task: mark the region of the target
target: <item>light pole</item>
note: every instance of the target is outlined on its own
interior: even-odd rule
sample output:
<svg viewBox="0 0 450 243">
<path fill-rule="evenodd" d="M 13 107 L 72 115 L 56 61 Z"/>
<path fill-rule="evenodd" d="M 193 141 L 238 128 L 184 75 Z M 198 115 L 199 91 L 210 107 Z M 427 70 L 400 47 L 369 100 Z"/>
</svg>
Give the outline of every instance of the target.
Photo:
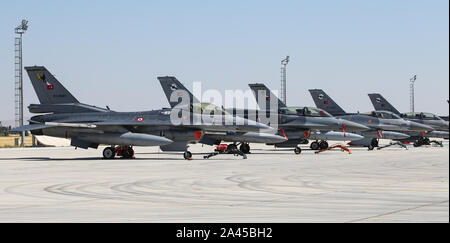
<svg viewBox="0 0 450 243">
<path fill-rule="evenodd" d="M 410 80 L 410 112 L 413 113 L 415 112 L 415 83 L 417 79 L 417 75 L 414 75 Z"/>
<path fill-rule="evenodd" d="M 15 38 L 15 108 L 16 126 L 24 126 L 23 109 L 23 67 L 22 44 L 22 38 L 23 34 L 27 31 L 28 27 L 28 20 L 22 20 L 21 25 L 15 28 L 15 33 L 19 36 Z M 23 146 L 25 145 L 25 132 L 22 132 L 21 137 L 21 141 L 20 145 Z"/>
<path fill-rule="evenodd" d="M 281 69 L 281 100 L 282 100 L 285 105 L 286 103 L 286 96 L 287 70 L 287 66 L 290 60 L 290 58 L 288 55 L 286 58 L 281 61 L 282 68 Z"/>
</svg>

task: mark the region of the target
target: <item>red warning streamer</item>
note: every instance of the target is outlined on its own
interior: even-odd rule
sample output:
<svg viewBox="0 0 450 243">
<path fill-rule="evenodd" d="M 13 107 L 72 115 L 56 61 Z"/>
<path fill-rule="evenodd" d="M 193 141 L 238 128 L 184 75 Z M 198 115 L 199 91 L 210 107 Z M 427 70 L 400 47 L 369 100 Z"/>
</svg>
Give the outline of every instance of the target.
<svg viewBox="0 0 450 243">
<path fill-rule="evenodd" d="M 282 132 L 283 134 L 287 141 L 288 140 L 289 140 L 286 134 L 284 129 L 282 129 Z"/>
</svg>

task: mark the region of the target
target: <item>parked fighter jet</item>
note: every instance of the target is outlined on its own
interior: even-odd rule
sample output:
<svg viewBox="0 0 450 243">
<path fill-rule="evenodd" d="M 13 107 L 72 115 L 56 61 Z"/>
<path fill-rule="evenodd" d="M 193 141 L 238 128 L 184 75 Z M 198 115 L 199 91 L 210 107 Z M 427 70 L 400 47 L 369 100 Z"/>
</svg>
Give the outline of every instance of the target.
<svg viewBox="0 0 450 243">
<path fill-rule="evenodd" d="M 249 143 L 271 143 L 275 144 L 285 142 L 286 137 L 268 133 L 242 132 L 217 133 L 213 132 L 211 133 L 205 133 L 203 137 L 200 141 L 200 143 L 211 145 L 220 145 L 221 141 L 232 142 L 228 147 L 235 147 L 240 146 L 239 149 L 245 154 L 250 153 L 250 147 Z M 180 82 L 174 77 L 158 77 L 158 79 L 171 107 L 174 108 L 180 105 L 180 98 L 184 95 L 188 98 L 188 104 L 192 106 L 193 111 L 197 110 L 198 111 L 214 110 L 221 109 L 212 104 L 202 103 Z"/>
<path fill-rule="evenodd" d="M 405 113 L 401 113 L 393 106 L 380 94 L 375 93 L 373 94 L 369 94 L 369 97 L 376 111 L 389 111 L 402 117 L 403 119 L 427 125 L 436 130 L 424 134 L 416 133 L 411 134 L 412 138 L 415 142 L 416 147 L 421 145 L 430 144 L 429 138 L 440 138 L 449 139 L 449 122 L 444 120 L 440 117 L 436 115 L 429 113 L 423 112 Z"/>
<path fill-rule="evenodd" d="M 187 144 L 201 140 L 205 132 L 255 132 L 261 129 L 269 129 L 268 126 L 252 121 L 234 117 L 230 115 L 212 116 L 205 116 L 201 114 L 186 113 L 186 110 L 167 109 L 139 112 L 117 112 L 80 103 L 45 67 L 35 67 L 25 67 L 41 104 L 33 104 L 28 107 L 31 113 L 46 113 L 32 118 L 29 125 L 14 129 L 14 131 L 30 131 L 36 135 L 46 135 L 55 137 L 70 138 L 72 146 L 85 149 L 90 148 L 97 148 L 101 144 L 108 144 L 113 146 L 104 149 L 103 154 L 104 159 L 113 159 L 116 155 L 126 158 L 132 158 L 134 154 L 133 146 L 160 146 L 164 150 L 170 150 L 170 148 L 185 148 L 184 158 L 189 159 L 193 156 L 187 149 Z M 173 117 L 181 119 L 180 124 L 174 125 Z M 179 117 L 180 112 L 183 116 Z"/>
<path fill-rule="evenodd" d="M 365 126 L 341 119 L 337 119 L 324 110 L 318 108 L 308 107 L 287 107 L 282 101 L 278 99 L 278 113 L 282 116 L 294 116 L 304 126 L 290 126 L 289 123 L 280 125 L 283 130 L 281 132 L 287 136 L 289 140 L 287 142 L 280 144 L 276 144 L 277 147 L 292 147 L 294 143 L 307 144 L 309 140 L 313 140 L 310 147 L 312 150 L 325 149 L 329 147 L 327 140 L 342 141 L 355 141 L 363 139 L 363 136 L 351 132 L 369 130 L 369 128 Z M 276 98 L 275 94 L 263 84 L 249 84 L 250 87 L 259 105 L 259 98 L 265 98 L 265 106 L 267 110 L 270 106 L 271 99 Z"/>
<path fill-rule="evenodd" d="M 371 128 L 372 130 L 360 133 L 365 139 L 356 142 L 352 142 L 353 145 L 360 145 L 369 147 L 369 149 L 373 149 L 374 147 L 378 147 L 378 139 L 389 139 L 398 140 L 405 139 L 410 136 L 404 133 L 412 131 L 417 132 L 434 131 L 432 127 L 422 124 L 410 121 L 406 121 L 397 115 L 387 111 L 375 111 L 361 114 L 359 113 L 347 113 L 332 99 L 322 90 L 318 89 L 312 89 L 314 90 L 309 90 L 317 107 L 324 109 L 333 115 L 343 119 L 349 120 L 366 126 Z"/>
</svg>

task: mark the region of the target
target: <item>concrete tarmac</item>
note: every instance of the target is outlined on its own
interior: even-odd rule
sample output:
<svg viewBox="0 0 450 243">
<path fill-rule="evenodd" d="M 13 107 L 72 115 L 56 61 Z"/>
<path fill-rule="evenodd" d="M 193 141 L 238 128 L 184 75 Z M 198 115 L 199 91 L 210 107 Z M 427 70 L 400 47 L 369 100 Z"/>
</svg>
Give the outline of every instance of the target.
<svg viewBox="0 0 450 243">
<path fill-rule="evenodd" d="M 281 149 L 260 145 L 252 145 L 253 153 L 249 155 L 247 160 L 230 155 L 220 155 L 204 161 L 200 153 L 210 151 L 213 147 L 196 145 L 190 149 L 194 154 L 194 161 L 185 161 L 180 154 L 162 154 L 155 148 L 136 148 L 136 160 L 115 159 L 111 161 L 100 159 L 102 150 L 75 150 L 71 148 L 46 148 L 0 149 L 0 222 L 230 222 L 444 222 L 449 223 L 449 145 L 447 141 L 444 147 L 429 147 L 404 149 L 396 147 L 370 152 L 362 148 L 355 148 L 352 155 L 336 150 L 317 155 L 305 149 L 301 155 L 295 155 L 291 149 Z"/>
</svg>

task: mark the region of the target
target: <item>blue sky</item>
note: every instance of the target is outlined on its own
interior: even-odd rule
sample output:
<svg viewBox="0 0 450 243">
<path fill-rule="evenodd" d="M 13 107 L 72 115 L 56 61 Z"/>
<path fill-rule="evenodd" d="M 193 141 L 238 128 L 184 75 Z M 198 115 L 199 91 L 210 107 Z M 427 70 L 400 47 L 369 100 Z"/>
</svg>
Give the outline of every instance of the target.
<svg viewBox="0 0 450 243">
<path fill-rule="evenodd" d="M 46 1 L 37 1 L 3 1 L 0 19 L 0 71 L 2 75 L 0 93 L 0 120 L 14 120 L 14 29 L 23 17 L 29 20 L 30 28 L 24 38 L 24 65 L 45 65 L 81 102 L 103 106 L 108 105 L 113 109 L 121 111 L 158 109 L 168 104 L 155 77 L 163 75 L 174 75 L 189 87 L 196 81 L 202 81 L 204 89 L 247 89 L 248 82 L 264 82 L 274 90 L 280 87 L 280 61 L 287 53 L 293 58 L 288 67 L 288 105 L 314 105 L 307 89 L 323 88 L 348 112 L 372 110 L 372 106 L 367 96 L 369 92 L 380 92 L 402 111 L 409 111 L 409 78 L 415 73 L 419 77 L 416 87 L 416 110 L 448 114 L 449 80 L 449 0 L 389 0 L 367 1 L 356 0 L 280 1 L 249 0 L 205 1 Z M 25 105 L 38 102 L 27 76 L 25 81 Z"/>
</svg>

